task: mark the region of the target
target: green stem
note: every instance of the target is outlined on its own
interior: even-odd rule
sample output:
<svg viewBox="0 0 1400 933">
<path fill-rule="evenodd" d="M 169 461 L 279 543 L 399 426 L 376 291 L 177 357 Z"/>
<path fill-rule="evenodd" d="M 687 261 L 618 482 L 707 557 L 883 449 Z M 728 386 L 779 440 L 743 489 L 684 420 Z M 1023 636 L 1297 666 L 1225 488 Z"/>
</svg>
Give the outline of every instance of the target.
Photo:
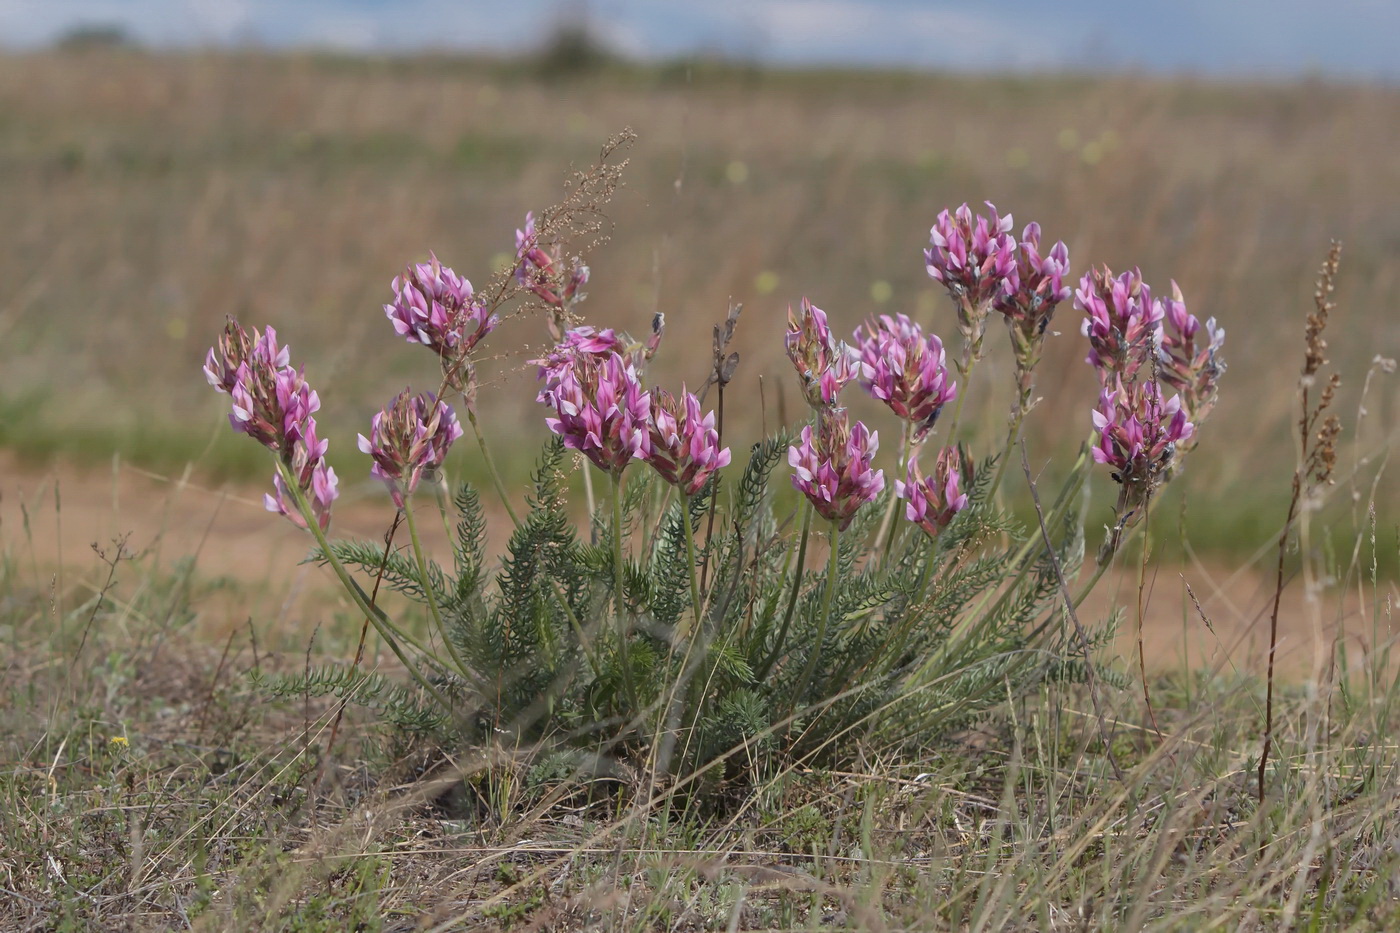
<svg viewBox="0 0 1400 933">
<path fill-rule="evenodd" d="M 996 471 L 986 494 L 986 501 L 992 502 L 1003 478 L 1007 464 L 1011 458 L 1011 454 L 1019 437 L 1025 413 L 1024 404 L 1018 404 L 1009 426 L 1006 443 L 998 460 Z"/>
<path fill-rule="evenodd" d="M 637 695 L 630 663 L 629 642 L 629 621 L 625 604 L 622 529 L 623 520 L 621 472 L 611 474 L 613 486 L 613 519 L 612 524 L 614 576 L 614 594 L 619 655 L 623 670 L 624 690 L 633 709 L 637 707 Z"/>
<path fill-rule="evenodd" d="M 458 551 L 456 537 L 451 526 L 451 522 L 448 512 L 450 492 L 445 476 L 440 475 L 434 485 L 435 500 L 446 537 L 455 554 Z"/>
<path fill-rule="evenodd" d="M 949 444 L 955 443 L 957 431 L 960 424 L 964 401 L 968 393 L 966 387 L 973 364 L 969 362 L 965 370 L 960 368 L 960 374 L 963 383 L 955 401 L 953 415 L 947 434 Z"/>
<path fill-rule="evenodd" d="M 1104 575 L 1112 561 L 1108 561 L 1099 564 L 1093 574 L 1083 587 L 1078 595 L 1073 599 L 1073 607 L 1077 610 Z"/>
<path fill-rule="evenodd" d="M 693 619 L 691 632 L 687 633 L 690 637 L 698 637 L 702 626 L 703 607 L 701 602 L 697 571 L 697 558 L 690 509 L 691 497 L 681 491 L 680 497 L 681 503 L 683 532 L 686 542 L 688 571 L 691 594 Z"/>
<path fill-rule="evenodd" d="M 877 542 L 883 540 L 881 564 L 888 561 L 896 534 L 897 525 L 893 519 L 900 500 L 893 493 L 893 484 L 890 484 L 891 491 L 890 499 L 877 536 Z M 898 479 L 903 480 L 907 474 L 907 468 L 914 452 L 913 435 L 913 425 L 906 421 L 902 429 L 900 450 Z"/>
<path fill-rule="evenodd" d="M 443 619 L 429 574 L 427 561 L 418 531 L 411 502 L 406 497 L 403 510 L 408 528 L 423 591 L 434 623 L 458 672 L 467 680 L 472 679 L 470 670 L 455 646 Z"/>
<path fill-rule="evenodd" d="M 830 555 L 828 564 L 827 577 L 819 625 L 809 659 L 793 698 L 795 704 L 800 704 L 818 667 L 828 629 L 836 582 L 839 571 L 839 522 L 833 518 L 830 528 Z"/>
<path fill-rule="evenodd" d="M 955 404 L 953 416 L 947 436 L 949 444 L 955 443 L 965 400 L 969 394 L 971 373 L 981 356 L 981 348 L 985 333 L 985 315 L 979 315 L 976 309 L 969 306 L 962 305 L 959 314 L 959 328 L 962 333 L 963 341 L 961 362 L 957 364 L 961 384 Z"/>
<path fill-rule="evenodd" d="M 1008 566 L 1017 568 L 1005 585 L 987 589 L 975 605 L 963 613 L 962 619 L 949 633 L 943 643 L 950 648 L 954 642 L 973 621 L 984 617 L 984 613 L 998 611 L 1003 604 L 1012 599 L 1020 582 L 1029 571 L 1033 563 L 1025 560 L 1035 548 L 1044 546 L 1040 537 L 1029 535 L 1008 562 Z M 1086 445 L 1081 451 L 1069 477 L 1060 491 L 1047 520 L 1047 527 L 1056 527 L 1069 507 L 1088 476 L 1089 454 Z M 989 610 L 988 605 L 993 599 L 997 599 Z"/>
<path fill-rule="evenodd" d="M 772 651 L 756 673 L 756 680 L 761 683 L 767 676 L 773 665 L 782 654 L 801 587 L 812 515 L 814 510 L 809 503 L 804 502 L 804 515 L 795 571 L 787 606 Z"/>
<path fill-rule="evenodd" d="M 344 566 L 334 555 L 329 543 L 300 487 L 298 480 L 286 465 L 279 460 L 277 465 L 285 486 L 290 491 L 303 518 L 330 566 L 357 607 L 368 618 L 399 660 L 424 690 L 449 714 L 453 713 L 453 706 L 444 694 L 433 685 L 406 655 L 395 637 L 394 627 L 378 609 L 369 604 L 363 591 L 353 580 Z"/>
<path fill-rule="evenodd" d="M 692 629 L 681 666 L 680 681 L 684 682 L 689 714 L 688 720 L 685 724 L 687 735 L 684 754 L 688 754 L 691 742 L 697 730 L 701 715 L 701 700 L 705 687 L 704 678 L 697 675 L 708 645 L 702 622 L 703 614 L 697 570 L 697 556 L 695 548 L 693 523 L 690 516 L 691 497 L 681 491 L 680 495 L 683 520 L 683 532 L 686 539 L 688 570 L 690 581 L 693 615 Z M 702 654 L 696 657 L 697 648 Z"/>
<path fill-rule="evenodd" d="M 520 522 L 510 502 L 500 476 L 480 428 L 476 415 L 470 406 L 467 406 L 468 417 L 480 450 L 487 467 L 497 494 L 514 525 L 518 527 Z"/>
<path fill-rule="evenodd" d="M 595 519 L 597 514 L 595 496 L 587 459 L 580 455 L 575 459 L 582 473 L 585 495 L 589 536 L 590 543 L 597 544 Z"/>
</svg>

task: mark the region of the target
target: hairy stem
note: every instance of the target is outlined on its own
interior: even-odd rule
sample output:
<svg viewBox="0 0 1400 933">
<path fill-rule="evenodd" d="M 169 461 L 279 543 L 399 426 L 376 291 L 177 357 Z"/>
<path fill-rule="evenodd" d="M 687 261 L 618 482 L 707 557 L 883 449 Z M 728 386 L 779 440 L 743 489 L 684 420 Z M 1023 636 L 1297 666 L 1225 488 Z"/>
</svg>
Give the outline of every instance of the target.
<svg viewBox="0 0 1400 933">
<path fill-rule="evenodd" d="M 453 706 L 445 695 L 427 679 L 417 665 L 413 663 L 400 646 L 393 626 L 376 606 L 371 606 L 362 590 L 353 580 L 344 566 L 334 555 L 329 543 L 300 487 L 298 480 L 287 466 L 279 460 L 278 469 L 302 516 L 329 565 L 357 607 L 372 623 L 396 656 L 422 688 L 449 714 L 454 712 Z"/>
<path fill-rule="evenodd" d="M 896 524 L 894 520 L 899 500 L 891 488 L 890 500 L 876 536 L 876 542 L 883 541 L 881 563 L 888 561 L 896 534 Z M 906 421 L 902 427 L 899 462 L 899 471 L 896 478 L 902 480 L 906 477 L 908 465 L 917 449 L 913 441 L 913 425 Z"/>
<path fill-rule="evenodd" d="M 782 654 L 801 588 L 813 509 L 809 503 L 803 502 L 804 515 L 792 585 L 788 601 L 773 649 L 756 674 L 756 679 L 760 682 L 766 678 L 773 665 Z"/>
<path fill-rule="evenodd" d="M 687 568 L 691 593 L 693 622 L 690 632 L 684 634 L 691 637 L 698 636 L 702 625 L 703 606 L 701 602 L 696 551 L 692 524 L 690 505 L 692 497 L 682 492 L 680 498 L 683 532 L 686 541 L 687 559 Z"/>
<path fill-rule="evenodd" d="M 1144 628 L 1146 573 L 1150 550 L 1150 538 L 1144 530 L 1144 540 L 1140 557 L 1137 593 L 1137 635 L 1140 677 L 1142 681 L 1143 696 L 1150 723 L 1159 740 L 1163 738 L 1161 731 L 1156 719 L 1151 697 L 1150 685 L 1147 675 L 1145 661 Z M 1150 510 L 1145 502 L 1143 526 L 1146 527 L 1150 518 Z"/>
<path fill-rule="evenodd" d="M 468 419 L 472 427 L 479 448 L 486 464 L 496 492 L 501 502 L 515 526 L 519 526 L 520 522 L 510 502 L 503 483 L 478 422 L 476 415 L 470 406 L 467 406 Z"/>
<path fill-rule="evenodd" d="M 622 485 L 620 472 L 611 474 L 613 487 L 612 508 L 612 535 L 614 574 L 614 596 L 619 656 L 623 671 L 624 689 L 630 704 L 635 711 L 637 704 L 637 696 L 630 662 L 629 643 L 630 626 L 625 604 L 624 590 Z"/>
<path fill-rule="evenodd" d="M 405 496 L 403 512 L 408 529 L 423 591 L 435 626 L 458 672 L 466 679 L 471 680 L 470 671 L 451 638 L 443 619 L 428 571 L 428 563 L 417 528 L 411 501 Z"/>
<path fill-rule="evenodd" d="M 794 695 L 794 703 L 799 705 L 809 686 L 818 666 L 829 626 L 831 611 L 839 568 L 839 522 L 833 518 L 830 527 L 830 553 L 820 619 L 810 656 Z"/>
<path fill-rule="evenodd" d="M 700 577 L 700 586 L 703 590 L 707 585 L 710 549 L 709 545 L 712 538 L 716 511 L 716 497 L 712 496 L 709 503 L 707 522 L 705 555 Z M 723 443 L 724 421 L 724 394 L 725 384 L 723 380 L 717 383 L 717 405 L 716 440 L 717 447 Z"/>
</svg>

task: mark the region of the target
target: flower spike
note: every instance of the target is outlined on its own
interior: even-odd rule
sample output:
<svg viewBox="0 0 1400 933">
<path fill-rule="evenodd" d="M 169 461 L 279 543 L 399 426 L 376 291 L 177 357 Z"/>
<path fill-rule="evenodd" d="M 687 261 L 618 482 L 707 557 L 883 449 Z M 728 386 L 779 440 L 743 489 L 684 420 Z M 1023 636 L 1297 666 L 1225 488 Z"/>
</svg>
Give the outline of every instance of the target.
<svg viewBox="0 0 1400 933">
<path fill-rule="evenodd" d="M 652 389 L 651 396 L 650 448 L 646 461 L 669 483 L 678 486 L 686 496 L 692 496 L 700 491 L 713 473 L 730 463 L 729 448 L 720 449 L 714 411 L 701 415 L 700 403 L 696 396 L 683 390 L 680 402 L 662 389 Z"/>
<path fill-rule="evenodd" d="M 464 433 L 451 407 L 431 393 L 412 396 L 405 390 L 372 419 L 370 436 L 358 435 L 358 448 L 373 458 L 372 475 L 386 485 L 396 506 L 401 509 L 405 507 L 406 497 L 414 492 L 422 478 L 433 475 L 441 468 L 451 444 Z"/>
<path fill-rule="evenodd" d="M 859 377 L 862 384 L 873 397 L 885 403 L 893 413 L 913 426 L 913 442 L 918 443 L 931 429 L 944 405 L 957 397 L 957 384 L 948 377 L 942 341 L 935 335 L 924 336 L 918 325 L 901 313 L 892 318 L 886 315 L 866 322 L 863 335 L 859 329 L 855 332 L 853 354 L 859 365 Z"/>
<path fill-rule="evenodd" d="M 792 481 L 795 488 L 804 494 L 823 518 L 838 522 L 842 531 L 847 527 L 860 507 L 875 499 L 884 486 L 883 470 L 874 470 L 871 463 L 878 448 L 878 433 L 870 432 L 862 422 L 851 424 L 845 409 L 824 409 L 818 413 L 818 429 L 815 434 L 811 425 L 803 427 L 800 444 L 789 447 L 789 464 L 794 470 Z"/>
</svg>

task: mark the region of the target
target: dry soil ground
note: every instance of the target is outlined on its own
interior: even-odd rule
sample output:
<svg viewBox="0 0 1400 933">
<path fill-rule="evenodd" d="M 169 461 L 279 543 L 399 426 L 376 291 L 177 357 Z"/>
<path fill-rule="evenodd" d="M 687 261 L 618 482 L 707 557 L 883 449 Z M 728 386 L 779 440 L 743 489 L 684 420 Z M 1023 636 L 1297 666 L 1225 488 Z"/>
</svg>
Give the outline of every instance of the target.
<svg viewBox="0 0 1400 933">
<path fill-rule="evenodd" d="M 113 554 L 113 539 L 127 534 L 127 549 L 153 567 L 172 568 L 181 557 L 195 556 L 198 580 L 233 584 L 222 588 L 201 588 L 196 623 L 211 641 L 218 641 L 251 616 L 295 640 L 298 626 L 310 631 L 336 603 L 336 588 L 328 573 L 299 563 L 309 544 L 303 532 L 263 511 L 260 489 L 242 487 L 209 488 L 193 478 L 161 477 L 120 463 L 103 472 L 60 467 L 38 471 L 20 466 L 8 455 L 0 455 L 0 540 L 20 578 L 49 591 L 61 562 L 70 586 L 99 587 L 106 571 L 92 548 L 95 544 Z M 1193 668 L 1259 670 L 1266 646 L 1272 582 L 1268 555 L 1255 567 L 1156 562 L 1148 568 L 1143 630 L 1147 665 L 1159 672 L 1180 668 L 1185 657 Z M 1280 665 L 1295 676 L 1308 673 L 1318 644 L 1325 651 L 1340 640 L 1352 662 L 1391 638 L 1396 585 L 1384 583 L 1375 591 L 1323 589 L 1314 603 L 1305 598 L 1305 582 L 1294 579 L 1284 593 L 1280 622 Z M 391 515 L 378 484 L 350 484 L 336 510 L 336 536 L 380 539 Z M 1088 625 L 1102 619 L 1114 602 L 1133 608 L 1137 601 L 1137 568 L 1126 568 L 1103 580 L 1080 614 Z M 1123 624 L 1118 647 L 1125 664 L 1136 662 L 1136 613 L 1132 610 Z M 443 529 L 424 521 L 428 548 L 440 554 L 447 548 Z M 1188 600 L 1183 582 L 1189 582 L 1210 625 Z M 493 524 L 495 537 L 502 539 L 508 524 L 501 514 Z"/>
</svg>

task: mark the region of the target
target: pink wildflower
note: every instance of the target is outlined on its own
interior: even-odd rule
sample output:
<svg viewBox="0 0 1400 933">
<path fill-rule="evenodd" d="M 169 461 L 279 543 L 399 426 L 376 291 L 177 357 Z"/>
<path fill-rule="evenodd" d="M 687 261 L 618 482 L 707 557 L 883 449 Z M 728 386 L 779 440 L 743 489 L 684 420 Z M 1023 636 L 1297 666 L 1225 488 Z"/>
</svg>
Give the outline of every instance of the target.
<svg viewBox="0 0 1400 933">
<path fill-rule="evenodd" d="M 1161 339 L 1163 309 L 1160 303 L 1152 301 L 1150 290 L 1137 269 L 1114 277 L 1108 266 L 1092 269 L 1082 277 L 1079 288 L 1075 292 L 1075 307 L 1087 314 L 1080 331 L 1089 339 L 1091 350 L 1086 360 L 1098 370 L 1101 384 L 1110 385 L 1116 375 L 1133 382 L 1139 370 L 1156 352 Z"/>
<path fill-rule="evenodd" d="M 516 230 L 516 278 L 520 285 L 530 291 L 551 308 L 564 311 L 585 297 L 580 290 L 589 281 L 590 269 L 575 257 L 568 272 L 562 272 L 562 264 L 557 249 L 548 253 L 540 247 L 533 212 L 526 214 L 524 229 Z"/>
<path fill-rule="evenodd" d="M 319 395 L 306 383 L 303 371 L 290 368 L 288 349 L 277 344 L 275 331 L 270 327 L 249 346 L 248 338 L 236 321 L 228 321 L 223 339 L 207 354 L 205 368 L 207 378 L 218 391 L 228 392 L 232 399 L 230 426 L 272 450 L 298 483 L 298 488 L 306 499 L 321 530 L 329 526 L 331 506 L 338 494 L 337 477 L 324 460 L 328 443 L 318 437 L 314 414 L 320 407 Z M 275 495 L 265 496 L 267 510 L 285 515 L 300 527 L 308 527 L 279 471 L 274 478 Z"/>
<path fill-rule="evenodd" d="M 1040 226 L 1033 222 L 1024 229 L 1015 262 L 1004 281 L 1003 291 L 996 299 L 995 308 L 1006 316 L 1013 328 L 1031 336 L 1044 335 L 1056 305 L 1070 297 L 1073 289 L 1063 281 L 1069 270 L 1068 250 L 1063 242 L 1056 242 L 1047 255 L 1042 256 L 1040 249 Z"/>
<path fill-rule="evenodd" d="M 866 323 L 864 335 L 859 329 L 855 332 L 853 353 L 859 364 L 860 381 L 874 398 L 884 402 L 899 417 L 909 422 L 914 427 L 913 442 L 919 442 L 933 426 L 943 406 L 957 397 L 957 385 L 948 377 L 942 341 L 935 335 L 924 337 L 918 325 L 901 313 L 892 318 L 886 315 Z"/>
<path fill-rule="evenodd" d="M 896 481 L 896 496 L 907 501 L 906 518 L 920 527 L 930 536 L 937 536 L 952 520 L 955 515 L 967 507 L 970 500 L 966 490 L 970 488 L 972 479 L 972 463 L 965 449 L 951 446 L 941 450 L 936 459 L 932 476 L 926 478 L 920 472 L 915 458 L 911 457 L 908 464 L 906 481 Z"/>
<path fill-rule="evenodd" d="M 1218 392 L 1218 380 L 1226 367 L 1218 355 L 1224 341 L 1225 332 L 1212 317 L 1204 323 L 1204 340 L 1198 339 L 1202 326 L 1199 320 L 1187 311 L 1184 299 L 1177 283 L 1172 281 L 1172 299 L 1162 301 L 1164 326 L 1159 357 L 1159 379 L 1180 393 L 1184 410 L 1193 424 L 1200 424 L 1214 408 Z"/>
<path fill-rule="evenodd" d="M 849 349 L 845 344 L 835 340 L 828 324 L 826 314 L 804 297 L 801 302 L 799 315 L 795 315 L 789 306 L 785 344 L 787 353 L 802 380 L 804 396 L 812 407 L 819 410 L 833 406 L 842 388 L 857 375 L 858 369 L 851 357 Z"/>
<path fill-rule="evenodd" d="M 370 473 L 386 485 L 396 506 L 403 509 L 406 497 L 414 492 L 423 476 L 432 476 L 440 469 L 451 444 L 464 433 L 451 407 L 430 393 L 411 396 L 406 389 L 372 419 L 370 436 L 358 435 L 358 449 L 374 458 Z"/>
<path fill-rule="evenodd" d="M 729 448 L 720 449 L 713 411 L 701 415 L 700 403 L 696 396 L 683 390 L 680 402 L 663 390 L 653 389 L 651 394 L 650 448 L 648 462 L 667 482 L 678 486 L 687 497 L 699 492 L 713 473 L 730 463 Z"/>
<path fill-rule="evenodd" d="M 818 513 L 826 519 L 838 522 L 841 530 L 847 527 L 860 507 L 876 498 L 884 486 L 883 471 L 872 469 L 873 458 L 878 448 L 878 433 L 870 432 L 861 421 L 851 425 L 845 409 L 822 409 L 818 414 L 818 428 L 814 436 L 812 425 L 803 427 L 800 444 L 789 447 L 789 464 L 794 470 L 793 485 L 808 498 Z"/>
<path fill-rule="evenodd" d="M 1094 460 L 1112 467 L 1112 477 L 1128 491 L 1128 502 L 1133 505 L 1141 501 L 1156 488 L 1175 457 L 1178 443 L 1191 439 L 1195 426 L 1189 421 L 1177 395 L 1164 402 L 1160 388 L 1155 381 L 1125 383 L 1120 376 L 1113 386 L 1104 388 L 1092 419 L 1099 439 L 1092 451 Z"/>
<path fill-rule="evenodd" d="M 557 379 L 540 392 L 539 400 L 552 408 L 556 415 L 545 419 L 550 430 L 563 438 L 565 446 L 583 453 L 601 469 L 618 476 L 633 459 L 645 459 L 650 452 L 649 399 L 632 364 L 614 351 L 602 357 L 581 352 L 569 364 L 556 369 Z"/>
<path fill-rule="evenodd" d="M 1016 272 L 1016 242 L 1009 232 L 1012 228 L 1012 216 L 999 217 L 993 204 L 987 202 L 991 217 L 974 216 L 966 202 L 954 212 L 942 211 L 930 233 L 931 246 L 924 251 L 928 275 L 946 287 L 957 305 L 959 328 L 972 359 L 980 357 L 986 317 L 996 301 L 1006 290 L 1006 280 Z"/>
<path fill-rule="evenodd" d="M 470 282 L 439 262 L 431 252 L 429 262 L 410 266 L 391 283 L 396 296 L 392 303 L 384 305 L 384 311 L 398 334 L 410 342 L 426 346 L 443 359 L 454 363 L 466 357 L 474 347 L 498 325 L 499 320 L 475 294 Z"/>
</svg>

